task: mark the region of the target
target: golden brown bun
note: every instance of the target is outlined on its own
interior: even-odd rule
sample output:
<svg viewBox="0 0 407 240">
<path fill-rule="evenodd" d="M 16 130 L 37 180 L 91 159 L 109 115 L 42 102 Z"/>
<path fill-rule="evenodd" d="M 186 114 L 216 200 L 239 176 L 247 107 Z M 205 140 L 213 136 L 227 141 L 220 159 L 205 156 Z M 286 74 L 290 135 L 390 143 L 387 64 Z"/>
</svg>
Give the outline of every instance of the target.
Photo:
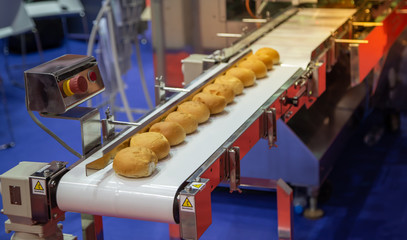
<svg viewBox="0 0 407 240">
<path fill-rule="evenodd" d="M 258 54 L 252 55 L 247 58 L 250 59 L 256 59 L 262 61 L 266 66 L 268 71 L 273 69 L 273 60 L 272 56 L 264 53 L 260 53 Z"/>
<path fill-rule="evenodd" d="M 162 159 L 168 155 L 170 150 L 170 145 L 168 141 L 165 137 L 165 136 L 160 133 L 156 132 L 147 132 L 143 133 L 140 133 L 133 136 L 130 141 L 130 147 L 136 146 L 145 147 L 146 147 L 152 150 L 157 156 L 159 160 Z"/>
<path fill-rule="evenodd" d="M 183 127 L 179 124 L 175 122 L 159 122 L 154 124 L 153 124 L 149 130 L 151 132 L 158 132 L 165 136 L 166 138 L 169 142 L 171 146 L 174 146 L 179 144 L 183 142 L 186 136 L 186 133 Z"/>
<path fill-rule="evenodd" d="M 232 76 L 228 75 L 224 75 L 215 79 L 215 83 L 217 83 L 229 86 L 233 89 L 235 95 L 239 95 L 242 94 L 244 86 L 242 82 L 239 78 Z"/>
<path fill-rule="evenodd" d="M 137 178 L 150 176 L 155 170 L 158 159 L 155 153 L 148 148 L 144 147 L 128 147 L 119 151 L 116 155 L 113 162 L 113 168 L 116 173 L 123 176 Z"/>
<path fill-rule="evenodd" d="M 252 86 L 254 83 L 256 78 L 255 74 L 252 70 L 245 68 L 244 68 L 237 67 L 229 69 L 226 73 L 226 75 L 228 75 L 236 77 L 241 80 L 244 86 L 245 87 Z"/>
<path fill-rule="evenodd" d="M 265 48 L 261 48 L 256 51 L 255 55 L 264 54 L 270 55 L 272 59 L 274 64 L 279 64 L 280 62 L 280 56 L 278 52 L 275 49 L 267 47 L 263 47 Z"/>
<path fill-rule="evenodd" d="M 109 152 L 107 153 L 102 157 L 86 165 L 87 168 L 99 170 L 102 169 L 107 166 L 110 160 L 114 158 L 117 153 L 118 152 L 123 149 L 129 147 L 130 141 L 130 139 L 125 140 L 125 141 L 114 148 Z"/>
<path fill-rule="evenodd" d="M 182 126 L 187 134 L 189 134 L 195 131 L 197 131 L 196 130 L 198 126 L 198 121 L 190 114 L 179 112 L 176 111 L 171 113 L 166 117 L 165 121 L 168 122 L 175 122 Z"/>
<path fill-rule="evenodd" d="M 225 99 L 227 104 L 233 102 L 235 95 L 235 94 L 232 88 L 226 85 L 219 84 L 217 83 L 213 83 L 215 84 L 210 84 L 205 87 L 204 88 L 202 92 L 207 93 L 218 96 L 223 96 Z"/>
<path fill-rule="evenodd" d="M 252 60 L 246 60 L 242 62 L 238 65 L 239 67 L 246 68 L 252 70 L 255 74 L 257 79 L 266 77 L 267 75 L 267 68 L 265 64 L 262 61 L 254 59 L 250 59 Z"/>
<path fill-rule="evenodd" d="M 210 114 L 210 111 L 208 107 L 203 103 L 195 101 L 187 101 L 179 105 L 177 111 L 190 114 L 200 123 L 206 122 L 209 118 Z"/>
<path fill-rule="evenodd" d="M 226 101 L 224 97 L 201 92 L 195 95 L 192 100 L 195 101 L 203 103 L 209 108 L 211 114 L 216 114 L 222 112 L 226 106 Z"/>
</svg>

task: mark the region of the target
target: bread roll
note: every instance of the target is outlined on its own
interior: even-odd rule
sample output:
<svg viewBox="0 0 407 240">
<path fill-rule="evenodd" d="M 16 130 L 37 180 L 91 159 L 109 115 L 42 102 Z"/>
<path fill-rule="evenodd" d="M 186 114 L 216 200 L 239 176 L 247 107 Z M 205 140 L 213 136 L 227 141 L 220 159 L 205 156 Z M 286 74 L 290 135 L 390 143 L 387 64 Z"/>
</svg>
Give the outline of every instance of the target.
<svg viewBox="0 0 407 240">
<path fill-rule="evenodd" d="M 218 96 L 221 96 L 225 98 L 227 104 L 233 102 L 235 96 L 234 92 L 232 88 L 226 85 L 225 85 L 214 83 L 215 84 L 210 84 L 205 87 L 204 88 L 202 92 L 207 93 Z"/>
<path fill-rule="evenodd" d="M 187 134 L 193 133 L 197 129 L 198 125 L 198 121 L 190 114 L 179 112 L 176 111 L 171 113 L 166 117 L 165 121 L 168 122 L 175 122 L 182 126 Z"/>
<path fill-rule="evenodd" d="M 116 173 L 123 176 L 137 178 L 150 176 L 155 170 L 158 159 L 155 153 L 148 148 L 144 147 L 128 147 L 119 151 L 116 155 L 113 162 L 113 168 Z"/>
<path fill-rule="evenodd" d="M 274 64 L 279 64 L 280 62 L 280 56 L 278 52 L 275 49 L 267 47 L 263 47 L 265 48 L 261 48 L 256 51 L 255 55 L 264 54 L 270 55 L 272 59 Z"/>
<path fill-rule="evenodd" d="M 142 147 L 146 147 L 153 151 L 157 156 L 159 160 L 165 158 L 169 153 L 170 149 L 170 145 L 168 141 L 165 137 L 165 136 L 160 133 L 156 132 L 147 132 L 143 133 L 140 133 L 133 136 L 130 141 L 130 147 L 137 146 Z"/>
<path fill-rule="evenodd" d="M 222 112 L 226 106 L 226 101 L 224 97 L 201 92 L 195 95 L 192 100 L 195 101 L 203 103 L 209 108 L 210 112 L 210 114 L 216 114 Z"/>
<path fill-rule="evenodd" d="M 123 149 L 129 147 L 130 143 L 130 139 L 125 140 L 125 141 L 114 148 L 109 152 L 107 153 L 102 157 L 86 165 L 87 168 L 99 170 L 102 169 L 107 166 L 110 160 L 114 158 L 117 153 L 118 152 Z"/>
<path fill-rule="evenodd" d="M 230 86 L 233 90 L 235 95 L 239 95 L 242 94 L 244 86 L 241 80 L 240 79 L 233 76 L 228 75 L 224 75 L 215 79 L 215 83 L 217 83 Z"/>
<path fill-rule="evenodd" d="M 257 79 L 266 77 L 267 73 L 267 68 L 265 64 L 262 61 L 254 59 L 250 59 L 252 60 L 246 60 L 241 62 L 238 66 L 240 67 L 249 69 L 253 71 L 254 72 Z"/>
<path fill-rule="evenodd" d="M 187 101 L 179 105 L 177 111 L 190 114 L 200 123 L 206 122 L 209 118 L 210 114 L 210 111 L 208 107 L 203 103 L 195 101 Z"/>
<path fill-rule="evenodd" d="M 183 142 L 186 136 L 186 133 L 183 127 L 179 124 L 175 122 L 159 122 L 152 125 L 149 130 L 151 132 L 158 132 L 165 136 L 171 146 L 174 146 L 179 144 Z"/>
<path fill-rule="evenodd" d="M 250 59 L 256 59 L 261 61 L 266 65 L 267 69 L 268 70 L 272 70 L 273 66 L 273 60 L 272 56 L 264 53 L 260 53 L 258 54 L 252 55 L 247 58 Z"/>
<path fill-rule="evenodd" d="M 229 69 L 226 73 L 226 75 L 228 75 L 236 77 L 241 80 L 245 88 L 253 85 L 255 81 L 256 77 L 254 72 L 252 70 L 245 68 L 236 67 Z"/>
</svg>

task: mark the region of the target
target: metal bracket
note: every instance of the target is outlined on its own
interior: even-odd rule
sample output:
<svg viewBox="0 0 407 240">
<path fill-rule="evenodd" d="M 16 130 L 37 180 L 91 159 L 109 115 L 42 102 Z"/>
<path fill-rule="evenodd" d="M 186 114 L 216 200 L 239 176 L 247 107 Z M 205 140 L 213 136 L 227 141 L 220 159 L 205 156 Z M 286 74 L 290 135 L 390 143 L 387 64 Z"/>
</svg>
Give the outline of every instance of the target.
<svg viewBox="0 0 407 240">
<path fill-rule="evenodd" d="M 268 140 L 268 142 L 269 148 L 273 147 L 277 147 L 276 143 L 277 139 L 277 135 L 276 122 L 277 118 L 276 117 L 276 110 L 275 108 L 271 108 L 269 109 L 265 109 L 263 114 L 264 118 L 264 123 L 263 132 L 262 134 L 263 138 Z"/>
<path fill-rule="evenodd" d="M 155 80 L 156 98 L 156 99 L 160 101 L 158 102 L 161 103 L 165 102 L 166 98 L 166 92 L 187 92 L 191 91 L 189 89 L 179 88 L 170 87 L 166 87 L 165 82 L 162 76 L 154 78 L 156 79 Z"/>
<path fill-rule="evenodd" d="M 106 118 L 101 120 L 102 127 L 102 131 L 103 141 L 104 142 L 113 138 L 115 130 L 115 128 L 114 124 L 111 124 L 111 121 L 114 121 L 114 116 L 111 114 L 110 109 L 111 108 L 107 108 L 105 112 Z"/>
<path fill-rule="evenodd" d="M 188 184 L 180 193 L 178 197 L 180 216 L 180 234 L 182 239 L 198 239 L 203 233 L 210 225 L 212 221 L 211 211 L 210 188 L 207 188 L 207 184 L 209 181 L 209 179 L 199 179 L 199 181 L 195 181 Z"/>
<path fill-rule="evenodd" d="M 227 176 L 229 181 L 230 187 L 230 192 L 238 191 L 240 194 L 241 192 L 240 188 L 239 190 L 240 182 L 240 148 L 235 146 L 228 149 L 227 148 L 226 154 L 226 158 Z"/>
</svg>

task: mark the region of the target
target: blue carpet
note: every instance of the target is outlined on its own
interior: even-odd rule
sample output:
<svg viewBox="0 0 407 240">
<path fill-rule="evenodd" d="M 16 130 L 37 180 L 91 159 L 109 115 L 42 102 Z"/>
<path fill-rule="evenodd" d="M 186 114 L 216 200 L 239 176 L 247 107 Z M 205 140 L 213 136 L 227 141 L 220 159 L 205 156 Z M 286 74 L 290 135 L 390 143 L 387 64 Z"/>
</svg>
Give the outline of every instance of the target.
<svg viewBox="0 0 407 240">
<path fill-rule="evenodd" d="M 359 239 L 407 239 L 405 228 L 407 224 L 407 206 L 404 199 L 407 194 L 407 124 L 407 116 L 403 115 L 401 132 L 397 133 L 386 133 L 377 145 L 370 148 L 362 142 L 366 128 L 355 132 L 336 164 L 328 180 L 333 190 L 330 199 L 320 204 L 326 215 L 321 220 L 308 220 L 296 214 L 294 221 L 294 235 L 296 239 L 326 240 Z M 276 196 L 274 192 L 246 190 L 241 194 L 229 194 L 224 188 L 218 188 L 212 195 L 213 224 L 204 234 L 202 239 L 277 239 Z M 54 160 L 67 161 L 72 164 L 76 159 L 45 133 L 29 118 L 25 106 L 23 89 L 13 86 L 5 73 L 4 57 L 0 56 L 0 74 L 3 79 L 12 121 L 12 128 L 15 137 L 16 147 L 0 151 L 0 174 L 16 165 L 21 161 L 34 161 L 49 162 Z M 146 222 L 135 220 L 104 217 L 104 225 L 105 239 L 168 239 L 168 225 L 161 223 Z M 79 124 L 71 121 L 41 118 L 43 122 L 78 151 L 81 149 Z M 124 77 L 128 85 L 127 91 L 131 92 L 132 107 L 146 107 L 137 78 L 138 72 L 135 66 Z M 153 74 L 151 44 L 141 45 L 143 61 L 150 92 L 153 96 Z M 64 232 L 76 235 L 81 239 L 80 214 L 67 212 L 64 224 Z M 85 42 L 69 40 L 68 43 L 73 54 L 85 54 L 86 46 Z M 46 61 L 66 53 L 66 47 L 45 51 Z M 4 233 L 3 222 L 8 218 L 0 214 L 0 239 L 9 239 L 11 235 Z M 0 142 L 8 138 L 6 125 L 2 124 Z M 38 62 L 38 55 L 34 53 L 27 56 L 27 62 L 32 63 Z M 13 75 L 17 81 L 23 81 L 22 71 L 14 70 Z M 9 60 L 13 63 L 20 63 L 20 55 L 12 55 Z M 134 79 L 136 80 L 134 84 L 129 83 Z M 0 118 L 4 116 L 1 111 Z"/>
</svg>

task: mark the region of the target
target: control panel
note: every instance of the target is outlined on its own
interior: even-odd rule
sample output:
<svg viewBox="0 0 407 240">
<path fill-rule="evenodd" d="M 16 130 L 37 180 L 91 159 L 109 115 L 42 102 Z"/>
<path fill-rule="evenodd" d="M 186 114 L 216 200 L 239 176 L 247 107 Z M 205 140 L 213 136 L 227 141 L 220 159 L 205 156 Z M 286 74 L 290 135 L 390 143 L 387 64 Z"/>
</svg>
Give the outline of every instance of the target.
<svg viewBox="0 0 407 240">
<path fill-rule="evenodd" d="M 27 110 L 40 112 L 44 114 L 61 114 L 91 98 L 104 90 L 104 84 L 95 58 L 91 56 L 75 55 L 68 54 L 60 57 L 28 70 L 24 72 L 25 77 L 26 99 Z"/>
</svg>

